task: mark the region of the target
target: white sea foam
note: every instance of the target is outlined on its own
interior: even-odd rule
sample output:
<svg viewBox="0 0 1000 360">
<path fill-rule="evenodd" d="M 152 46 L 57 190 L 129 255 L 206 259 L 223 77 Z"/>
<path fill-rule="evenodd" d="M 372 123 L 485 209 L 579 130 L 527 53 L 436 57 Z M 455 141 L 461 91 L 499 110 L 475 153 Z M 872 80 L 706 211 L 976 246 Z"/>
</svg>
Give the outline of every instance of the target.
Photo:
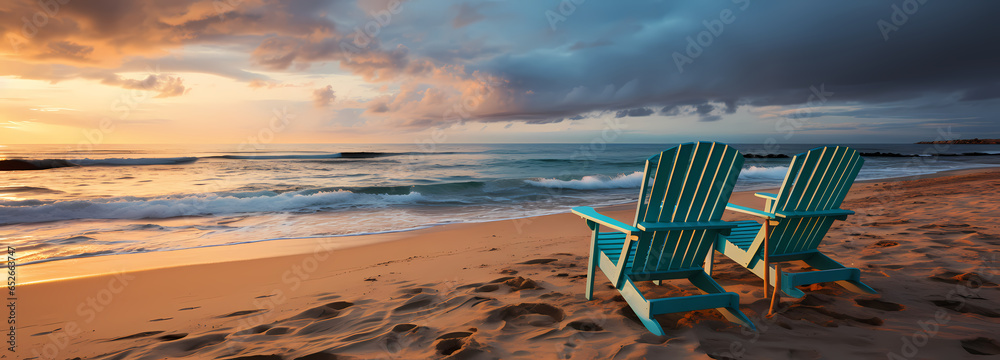
<svg viewBox="0 0 1000 360">
<path fill-rule="evenodd" d="M 303 194 L 292 192 L 278 194 L 263 192 L 247 197 L 240 194 L 222 195 L 212 193 L 195 195 L 146 198 L 129 197 L 56 202 L 37 206 L 0 206 L 0 224 L 28 223 L 80 219 L 150 219 L 186 216 L 219 215 L 246 213 L 322 210 L 329 208 L 343 208 L 355 206 L 375 207 L 402 204 L 413 204 L 424 198 L 420 193 L 414 192 L 403 195 L 371 194 L 359 194 L 341 190 L 337 191 Z"/>
<path fill-rule="evenodd" d="M 750 166 L 750 167 L 742 169 L 740 176 L 741 178 L 759 180 L 769 179 L 776 180 L 782 180 L 788 171 L 788 166 L 776 166 L 772 167 L 756 166 Z"/>
<path fill-rule="evenodd" d="M 629 174 L 623 174 L 613 177 L 609 177 L 600 175 L 594 176 L 585 176 L 581 179 L 567 180 L 562 180 L 549 178 L 545 178 L 534 180 L 524 180 L 530 185 L 549 188 L 554 188 L 584 190 L 614 189 L 637 188 L 641 186 L 643 174 L 640 170 Z"/>
<path fill-rule="evenodd" d="M 585 190 L 618 189 L 637 188 L 641 186 L 643 173 L 639 171 L 628 174 L 621 174 L 615 177 L 611 177 L 600 175 L 590 176 L 586 176 L 580 179 L 568 180 L 562 180 L 550 178 L 537 179 L 533 180 L 524 180 L 528 184 L 541 187 L 566 189 Z M 741 171 L 741 178 L 752 180 L 778 180 L 783 179 L 788 169 L 784 166 L 767 167 L 751 166 Z"/>
</svg>

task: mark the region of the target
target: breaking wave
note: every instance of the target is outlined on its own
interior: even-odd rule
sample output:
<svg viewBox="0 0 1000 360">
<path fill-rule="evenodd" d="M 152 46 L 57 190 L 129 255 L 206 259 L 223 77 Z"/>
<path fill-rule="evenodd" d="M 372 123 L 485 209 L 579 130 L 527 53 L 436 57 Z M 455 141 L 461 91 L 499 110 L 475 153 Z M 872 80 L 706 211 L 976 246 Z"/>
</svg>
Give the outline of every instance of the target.
<svg viewBox="0 0 1000 360">
<path fill-rule="evenodd" d="M 228 194 L 205 194 L 146 198 L 130 197 L 84 200 L 62 201 L 40 204 L 36 202 L 5 202 L 0 207 L 0 225 L 19 223 L 28 223 L 80 219 L 151 219 L 187 216 L 200 216 L 263 212 L 311 212 L 332 209 L 362 206 L 376 207 L 403 204 L 412 204 L 422 200 L 423 196 L 416 192 L 401 195 L 379 194 L 360 194 L 343 190 L 310 193 L 288 192 L 279 194 L 268 191 Z"/>
<path fill-rule="evenodd" d="M 569 180 L 564 180 L 549 178 L 545 178 L 533 180 L 524 180 L 528 184 L 540 187 L 553 188 L 583 190 L 614 189 L 639 188 L 642 184 L 643 172 L 637 171 L 630 174 L 623 174 L 613 177 L 599 175 L 593 176 L 585 176 L 581 179 Z"/>
</svg>

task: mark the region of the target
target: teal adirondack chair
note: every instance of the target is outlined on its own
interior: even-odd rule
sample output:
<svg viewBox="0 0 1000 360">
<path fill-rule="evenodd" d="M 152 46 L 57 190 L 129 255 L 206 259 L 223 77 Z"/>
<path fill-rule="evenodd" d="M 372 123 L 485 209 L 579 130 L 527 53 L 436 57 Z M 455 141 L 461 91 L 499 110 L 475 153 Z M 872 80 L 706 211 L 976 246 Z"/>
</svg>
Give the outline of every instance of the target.
<svg viewBox="0 0 1000 360">
<path fill-rule="evenodd" d="M 786 296 L 799 298 L 805 295 L 797 286 L 833 281 L 854 292 L 876 294 L 873 289 L 860 281 L 860 269 L 848 268 L 821 253 L 817 248 L 835 220 L 843 220 L 855 212 L 839 208 L 864 162 L 856 150 L 841 146 L 816 148 L 794 157 L 778 194 L 759 193 L 755 196 L 766 199 L 763 211 L 731 204 L 726 209 L 761 217 L 767 222 L 767 226 L 756 221 L 743 221 L 727 235 L 719 236 L 715 249 L 748 269 L 763 280 L 766 276 L 770 285 L 775 285 L 777 278 L 771 264 L 801 260 L 817 270 L 801 272 L 781 272 L 780 288 Z M 765 255 L 764 243 L 769 244 Z"/>
<path fill-rule="evenodd" d="M 585 297 L 592 300 L 595 271 L 598 266 L 620 293 L 645 326 L 654 334 L 665 335 L 653 315 L 715 308 L 731 321 L 753 328 L 751 321 L 739 309 L 739 296 L 735 293 L 727 292 L 706 273 L 702 266 L 718 234 L 727 234 L 736 224 L 720 220 L 744 161 L 743 156 L 736 150 L 722 143 L 700 142 L 683 144 L 650 157 L 646 162 L 635 221 L 630 225 L 600 214 L 590 207 L 574 207 L 572 212 L 584 218 L 592 232 Z M 686 279 L 708 294 L 647 300 L 636 286 L 636 281 L 659 281 L 672 279 Z M 602 226 L 609 228 L 614 232 L 600 232 Z"/>
</svg>

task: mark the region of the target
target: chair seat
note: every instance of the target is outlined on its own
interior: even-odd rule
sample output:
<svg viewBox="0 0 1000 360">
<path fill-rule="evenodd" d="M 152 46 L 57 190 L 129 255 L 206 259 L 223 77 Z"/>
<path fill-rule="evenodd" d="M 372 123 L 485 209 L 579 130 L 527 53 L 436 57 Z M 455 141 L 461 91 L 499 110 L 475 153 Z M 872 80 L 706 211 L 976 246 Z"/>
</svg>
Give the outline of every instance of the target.
<svg viewBox="0 0 1000 360">
<path fill-rule="evenodd" d="M 617 263 L 620 258 L 621 252 L 626 238 L 626 234 L 618 232 L 603 232 L 598 234 L 597 243 L 598 249 L 607 256 L 612 262 Z M 626 263 L 626 269 L 631 268 L 632 262 L 634 258 L 638 244 L 638 241 L 632 243 Z"/>
<path fill-rule="evenodd" d="M 748 251 L 753 242 L 757 236 L 762 225 L 756 221 L 749 220 L 747 221 L 732 222 L 738 226 L 733 228 L 730 235 L 723 236 L 727 241 L 735 245 L 744 251 Z"/>
</svg>

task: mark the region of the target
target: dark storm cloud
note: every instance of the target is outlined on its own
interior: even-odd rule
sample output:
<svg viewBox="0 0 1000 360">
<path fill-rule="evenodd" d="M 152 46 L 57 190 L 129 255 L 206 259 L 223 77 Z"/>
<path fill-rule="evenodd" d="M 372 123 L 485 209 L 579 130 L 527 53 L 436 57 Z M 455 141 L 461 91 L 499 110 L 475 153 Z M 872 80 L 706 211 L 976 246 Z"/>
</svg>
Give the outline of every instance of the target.
<svg viewBox="0 0 1000 360">
<path fill-rule="evenodd" d="M 981 86 L 970 89 L 965 93 L 962 99 L 964 101 L 973 101 L 1000 98 L 1000 82 L 989 84 L 984 84 Z"/>
<path fill-rule="evenodd" d="M 583 112 L 612 108 L 648 106 L 664 107 L 663 114 L 677 113 L 677 105 L 695 105 L 703 121 L 735 112 L 739 104 L 755 106 L 803 104 L 810 100 L 811 88 L 822 86 L 833 95 L 824 104 L 851 102 L 876 104 L 914 99 L 930 94 L 966 93 L 965 100 L 985 101 L 1000 98 L 996 85 L 1000 69 L 1000 25 L 993 18 L 1000 10 L 1000 2 L 925 2 L 903 21 L 897 13 L 898 30 L 888 31 L 888 42 L 877 24 L 882 20 L 893 23 L 893 2 L 850 1 L 830 2 L 696 2 L 662 5 L 589 2 L 581 5 L 574 15 L 559 23 L 554 37 L 576 38 L 566 44 L 584 44 L 598 34 L 592 28 L 599 20 L 601 24 L 631 23 L 636 25 L 599 51 L 573 53 L 572 58 L 553 51 L 531 51 L 497 58 L 481 67 L 507 77 L 518 89 L 535 92 L 523 108 L 526 115 L 565 117 Z M 636 91 L 629 97 L 611 96 L 605 89 L 618 87 L 635 80 Z M 706 105 L 711 102 L 724 104 L 712 114 Z M 675 61 L 675 54 L 692 62 Z M 690 45 L 701 37 L 702 45 Z M 724 10 L 732 13 L 727 17 L 721 15 Z"/>
<path fill-rule="evenodd" d="M 664 107 L 658 112 L 662 115 L 669 116 L 674 116 L 679 115 L 681 110 L 679 105 L 669 105 Z"/>
<path fill-rule="evenodd" d="M 703 104 L 695 107 L 695 110 L 698 115 L 702 116 L 709 115 L 712 111 L 716 110 L 714 106 L 710 104 Z"/>
<path fill-rule="evenodd" d="M 654 113 L 653 109 L 647 108 L 636 108 L 632 109 L 622 110 L 616 112 L 615 118 L 632 117 L 641 117 L 648 116 Z"/>
</svg>

